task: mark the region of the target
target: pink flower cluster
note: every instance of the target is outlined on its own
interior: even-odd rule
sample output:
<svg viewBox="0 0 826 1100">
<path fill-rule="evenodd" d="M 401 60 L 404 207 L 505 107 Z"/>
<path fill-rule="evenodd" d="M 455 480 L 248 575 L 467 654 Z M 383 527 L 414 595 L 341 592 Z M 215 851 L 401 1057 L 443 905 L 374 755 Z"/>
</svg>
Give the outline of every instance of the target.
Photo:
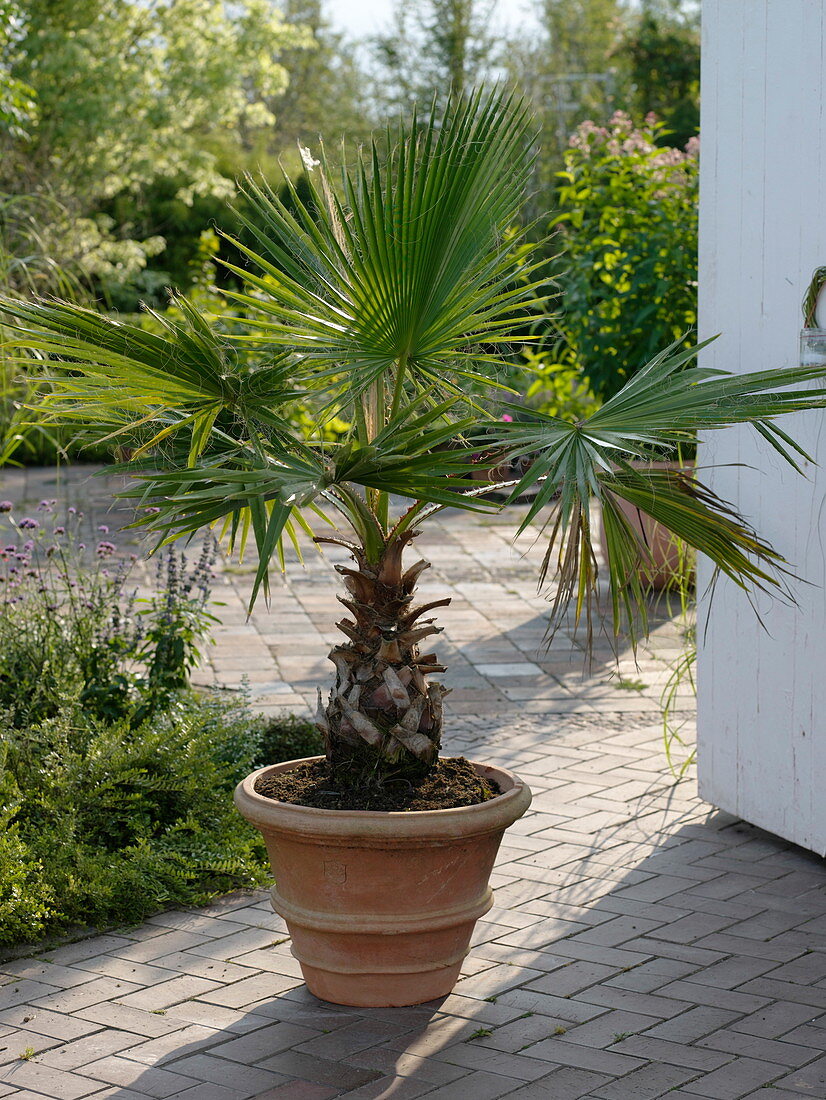
<svg viewBox="0 0 826 1100">
<path fill-rule="evenodd" d="M 675 167 L 697 157 L 699 152 L 699 137 L 691 138 L 683 150 L 658 146 L 656 140 L 662 128 L 655 114 L 650 113 L 646 116 L 643 128 L 637 129 L 627 112 L 615 111 L 607 127 L 600 126 L 591 120 L 582 122 L 569 140 L 569 148 L 577 150 L 586 158 L 596 153 L 605 153 L 615 157 L 640 155 L 650 157 L 653 165 L 668 168 Z"/>
</svg>

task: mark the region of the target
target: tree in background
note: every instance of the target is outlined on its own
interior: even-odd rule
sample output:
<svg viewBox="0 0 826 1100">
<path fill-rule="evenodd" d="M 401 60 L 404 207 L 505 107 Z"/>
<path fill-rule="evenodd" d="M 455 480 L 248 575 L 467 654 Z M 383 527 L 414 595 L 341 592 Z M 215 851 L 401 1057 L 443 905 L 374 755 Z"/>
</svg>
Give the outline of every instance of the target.
<svg viewBox="0 0 826 1100">
<path fill-rule="evenodd" d="M 231 132 L 211 141 L 220 187 L 208 192 L 190 193 L 186 174 L 159 177 L 139 189 L 124 190 L 100 208 L 117 226 L 130 225 L 134 235 L 143 238 L 163 237 L 165 248 L 125 284 L 98 281 L 112 306 L 128 312 L 136 312 L 140 300 L 156 308 L 165 308 L 168 286 L 187 292 L 206 281 L 227 282 L 223 267 L 211 268 L 209 281 L 204 279 L 204 260 L 212 246 L 222 259 L 244 262 L 224 237 L 217 238 L 208 227 L 213 226 L 243 239 L 245 231 L 233 208 L 225 202 L 222 192 L 245 170 L 260 170 L 269 176 L 278 174 L 282 163 L 293 176 L 302 171 L 298 145 L 313 144 L 322 128 L 333 141 L 347 134 L 348 140 L 358 142 L 369 134 L 371 117 L 364 90 L 365 82 L 355 55 L 355 46 L 333 30 L 323 14 L 321 0 L 288 0 L 283 9 L 287 25 L 304 29 L 292 47 L 281 50 L 278 61 L 290 79 L 273 95 L 261 99 L 273 122 L 255 129 L 246 128 L 243 141 Z M 235 199 L 244 208 L 243 195 Z"/>
<path fill-rule="evenodd" d="M 0 134 L 7 134 L 19 140 L 27 140 L 31 126 L 35 123 L 37 107 L 34 90 L 27 84 L 13 75 L 12 70 L 15 61 L 17 28 L 20 20 L 20 10 L 15 0 L 0 0 Z"/>
<path fill-rule="evenodd" d="M 543 134 L 562 152 L 573 129 L 587 116 L 607 116 L 614 108 L 620 79 L 614 54 L 629 26 L 625 0 L 542 0 L 537 10 L 540 27 L 540 35 L 522 43 L 521 48 L 510 52 L 512 76 L 531 91 L 534 106 L 543 116 Z"/>
<path fill-rule="evenodd" d="M 540 19 L 546 38 L 537 48 L 547 50 L 550 74 L 605 75 L 612 68 L 611 60 L 619 35 L 624 29 L 627 16 L 625 0 L 542 0 L 540 7 Z"/>
<path fill-rule="evenodd" d="M 700 57 L 700 32 L 696 13 L 686 11 L 678 4 L 656 4 L 649 0 L 624 38 L 617 55 L 627 68 L 630 80 L 628 108 L 641 116 L 653 111 L 665 126 L 663 138 L 667 143 L 681 148 L 699 132 Z"/>
<path fill-rule="evenodd" d="M 5 0 L 6 41 L 0 44 L 6 79 L 31 89 L 36 111 L 28 128 L 9 124 L 0 113 L 0 189 L 12 193 L 38 192 L 52 195 L 70 213 L 63 230 L 61 261 L 81 261 L 90 275 L 111 279 L 133 277 L 164 244 L 157 236 L 141 240 L 100 212 L 102 205 L 122 192 L 137 196 L 160 179 L 180 180 L 179 198 L 186 203 L 204 195 L 226 198 L 235 191 L 233 184 L 217 167 L 222 150 L 248 148 L 256 134 L 274 123 L 269 103 L 285 89 L 289 75 L 279 59 L 281 52 L 311 44 L 305 30 L 284 23 L 268 0 L 245 0 L 228 6 L 221 0 L 28 0 L 27 4 Z"/>
<path fill-rule="evenodd" d="M 496 0 L 396 0 L 390 31 L 373 39 L 375 93 L 380 116 L 398 115 L 409 111 L 413 105 L 428 106 L 433 99 L 445 101 L 451 89 L 459 93 L 472 90 L 490 76 L 501 48 L 490 29 L 490 22 L 495 10 Z"/>
<path fill-rule="evenodd" d="M 532 219 L 540 219 L 549 209 L 569 137 L 579 123 L 588 118 L 606 122 L 621 97 L 615 52 L 627 29 L 626 0 L 541 0 L 536 10 L 540 27 L 540 34 L 516 39 L 507 46 L 507 68 L 510 78 L 530 100 L 541 129 L 538 155 L 534 166 L 533 197 L 528 209 Z"/>
<path fill-rule="evenodd" d="M 315 140 L 323 130 L 329 142 L 340 140 L 346 133 L 348 140 L 359 142 L 368 139 L 374 119 L 375 106 L 366 93 L 365 75 L 361 67 L 356 45 L 334 30 L 324 14 L 322 0 L 286 0 L 282 5 L 285 18 L 289 23 L 303 27 L 311 35 L 310 48 L 306 48 L 303 42 L 298 47 L 284 52 L 280 59 L 290 75 L 288 85 L 268 104 L 275 118 L 274 127 L 264 135 L 270 156 L 277 150 L 291 169 L 294 162 L 297 173 L 301 168 L 297 147 L 299 141 L 305 145 Z"/>
<path fill-rule="evenodd" d="M 571 133 L 586 119 L 604 126 L 617 108 L 626 111 L 639 121 L 653 111 L 664 124 L 659 141 L 682 148 L 699 130 L 699 36 L 697 8 L 690 0 L 644 0 L 641 6 L 628 0 L 538 0 L 539 37 L 515 37 L 507 46 L 507 69 L 511 79 L 530 99 L 542 130 L 535 172 L 536 197 L 530 211 L 535 218 L 548 209 Z"/>
</svg>

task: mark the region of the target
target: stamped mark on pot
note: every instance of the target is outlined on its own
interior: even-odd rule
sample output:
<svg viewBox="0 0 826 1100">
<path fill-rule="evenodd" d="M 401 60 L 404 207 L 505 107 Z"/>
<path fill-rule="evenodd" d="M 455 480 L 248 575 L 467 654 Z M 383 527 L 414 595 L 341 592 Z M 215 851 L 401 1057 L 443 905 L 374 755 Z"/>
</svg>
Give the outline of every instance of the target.
<svg viewBox="0 0 826 1100">
<path fill-rule="evenodd" d="M 335 860 L 326 860 L 324 863 L 324 876 L 327 880 L 337 884 L 342 884 L 346 882 L 347 874 L 346 864 Z"/>
</svg>

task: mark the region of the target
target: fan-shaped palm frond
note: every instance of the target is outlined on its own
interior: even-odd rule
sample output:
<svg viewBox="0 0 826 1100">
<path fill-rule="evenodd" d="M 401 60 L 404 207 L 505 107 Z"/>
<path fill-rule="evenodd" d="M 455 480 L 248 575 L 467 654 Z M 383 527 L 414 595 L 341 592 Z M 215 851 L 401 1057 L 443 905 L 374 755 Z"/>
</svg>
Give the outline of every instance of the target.
<svg viewBox="0 0 826 1100">
<path fill-rule="evenodd" d="M 513 454 L 532 454 L 533 464 L 513 488 L 513 498 L 534 486 L 538 489 L 519 530 L 539 520 L 542 508 L 557 496 L 559 501 L 541 576 L 556 582 L 551 628 L 557 626 L 569 602 L 575 599 L 577 619 L 586 608 L 590 624 L 596 591 L 596 558 L 589 518 L 590 501 L 596 497 L 602 507 L 607 546 L 610 604 L 615 636 L 627 628 L 635 638 L 635 620 L 645 609 L 645 595 L 637 570 L 649 551 L 615 502 L 625 500 L 712 560 L 717 570 L 745 589 L 782 590 L 788 573 L 783 558 L 757 535 L 750 525 L 688 470 L 646 469 L 644 464 L 675 455 L 680 445 L 694 442 L 697 432 L 750 423 L 784 459 L 796 467 L 795 455 L 810 457 L 773 421 L 779 414 L 825 407 L 824 370 L 811 367 L 789 368 L 736 375 L 689 365 L 705 344 L 683 351 L 668 348 L 629 380 L 625 387 L 588 418 L 575 424 L 522 411 L 523 423 L 499 424 L 485 435 Z"/>
<path fill-rule="evenodd" d="M 255 216 L 245 220 L 259 250 L 238 244 L 259 274 L 232 268 L 255 291 L 232 295 L 248 312 L 254 326 L 274 344 L 302 350 L 322 377 L 348 364 L 342 384 L 355 402 L 372 386 L 391 382 L 400 401 L 405 384 L 455 394 L 459 377 L 480 377 L 479 364 L 520 325 L 513 312 L 530 299 L 539 281 L 532 285 L 530 275 L 541 263 L 519 266 L 513 234 L 529 173 L 532 124 L 525 106 L 506 95 L 485 96 L 480 92 L 468 103 L 456 105 L 441 127 L 434 118 L 422 127 L 415 118 L 407 130 L 386 138 L 394 152 L 383 164 L 375 142 L 350 171 L 344 166 L 339 194 L 333 190 L 326 157 L 308 175 L 313 201 L 305 206 L 293 189 L 289 210 L 270 187 L 247 180 L 245 190 Z"/>
<path fill-rule="evenodd" d="M 283 434 L 292 431 L 278 410 L 302 394 L 290 382 L 291 367 L 284 354 L 271 356 L 267 364 L 251 369 L 224 334 L 211 328 L 185 298 L 174 299 L 184 319 L 181 323 L 152 312 L 161 333 L 150 332 L 140 326 L 106 317 L 91 309 L 64 302 L 7 302 L 3 309 L 16 348 L 34 351 L 62 366 L 48 377 L 52 388 L 49 403 L 54 418 L 109 425 L 114 434 L 126 434 L 140 424 L 151 424 L 154 430 L 144 442 L 143 451 L 187 427 L 190 435 L 190 463 L 202 453 L 222 409 L 235 419 L 249 421 Z"/>
</svg>

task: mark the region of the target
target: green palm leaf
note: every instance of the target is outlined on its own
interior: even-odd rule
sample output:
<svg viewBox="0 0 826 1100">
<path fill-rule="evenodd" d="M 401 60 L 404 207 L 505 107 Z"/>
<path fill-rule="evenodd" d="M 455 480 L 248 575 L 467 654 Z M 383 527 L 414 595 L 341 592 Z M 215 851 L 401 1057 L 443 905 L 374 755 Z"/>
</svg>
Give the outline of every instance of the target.
<svg viewBox="0 0 826 1100">
<path fill-rule="evenodd" d="M 532 299 L 531 266 L 522 269 L 523 281 L 517 282 L 516 242 L 505 231 L 516 222 L 530 168 L 530 119 L 525 107 L 506 94 L 485 97 L 479 92 L 469 103 L 453 103 L 444 125 L 414 123 L 400 136 L 389 164 L 383 165 L 375 145 L 341 176 L 340 198 L 333 193 L 325 158 L 319 172 L 307 173 L 314 201 L 305 207 L 293 190 L 290 211 L 271 189 L 248 180 L 244 191 L 256 216 L 245 221 L 259 248 L 237 245 L 259 272 L 235 270 L 253 291 L 232 295 L 250 314 L 253 326 L 272 344 L 301 349 L 321 373 L 344 362 L 348 367 L 344 383 L 352 401 L 389 374 L 399 387 L 406 378 L 430 387 L 434 378 L 451 390 L 457 366 L 480 380 L 478 344 L 501 344 L 519 325 L 513 310 Z"/>
<path fill-rule="evenodd" d="M 153 424 L 155 431 L 142 440 L 146 449 L 186 427 L 191 435 L 190 461 L 194 461 L 207 445 L 214 423 L 223 409 L 234 418 L 247 418 L 279 432 L 289 432 L 289 423 L 276 411 L 302 394 L 290 382 L 291 367 L 283 354 L 271 355 L 267 364 L 253 370 L 224 335 L 210 328 L 186 300 L 180 297 L 174 300 L 183 313 L 183 323 L 152 313 L 162 332 L 158 335 L 137 325 L 108 318 L 92 310 L 66 302 L 6 302 L 3 308 L 15 348 L 35 351 L 62 365 L 49 376 L 51 418 L 59 423 L 80 420 L 107 426 L 113 435 L 128 432 L 138 423 Z"/>
<path fill-rule="evenodd" d="M 680 444 L 693 443 L 698 431 L 716 430 L 742 423 L 751 424 L 793 466 L 796 454 L 809 458 L 795 442 L 772 421 L 780 414 L 824 408 L 826 399 L 822 368 L 796 367 L 737 375 L 690 365 L 704 344 L 683 352 L 668 348 L 637 373 L 618 393 L 587 419 L 575 424 L 519 410 L 526 421 L 489 428 L 484 438 L 513 455 L 533 455 L 532 465 L 511 491 L 513 499 L 533 487 L 536 493 L 519 530 L 542 520 L 542 509 L 553 500 L 558 500 L 540 580 L 555 579 L 550 630 L 555 629 L 573 600 L 576 620 L 585 612 L 590 636 L 597 593 L 596 553 L 589 518 L 589 502 L 595 498 L 602 508 L 606 536 L 609 601 L 614 636 L 629 630 L 633 641 L 645 630 L 645 595 L 638 568 L 651 556 L 617 504 L 622 499 L 642 511 L 712 561 L 717 569 L 743 588 L 786 592 L 784 580 L 789 574 L 781 555 L 763 541 L 746 521 L 687 470 L 663 470 L 630 465 L 676 456 Z"/>
</svg>

